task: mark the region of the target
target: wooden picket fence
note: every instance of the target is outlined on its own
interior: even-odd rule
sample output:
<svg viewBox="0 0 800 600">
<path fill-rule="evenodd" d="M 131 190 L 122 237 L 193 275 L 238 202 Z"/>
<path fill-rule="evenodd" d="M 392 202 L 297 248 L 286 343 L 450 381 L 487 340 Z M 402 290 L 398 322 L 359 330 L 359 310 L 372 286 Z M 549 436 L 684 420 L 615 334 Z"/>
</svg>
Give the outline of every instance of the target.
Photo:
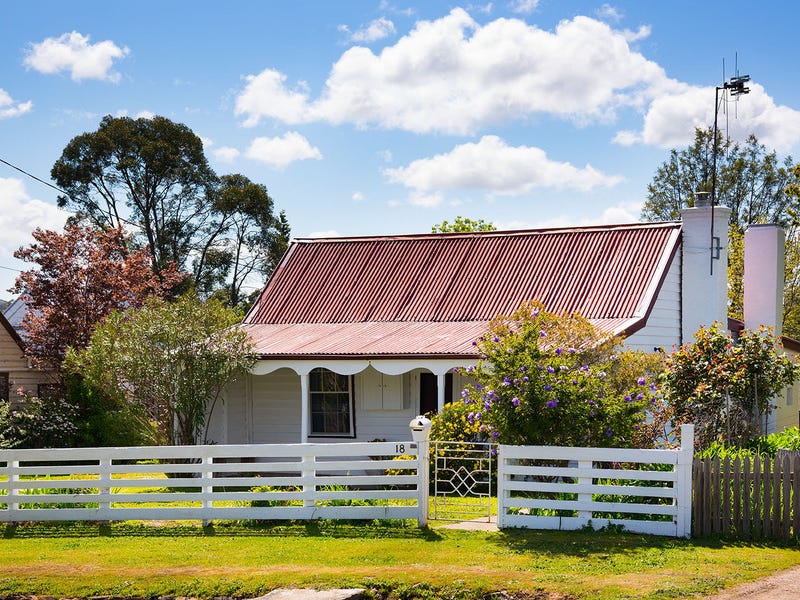
<svg viewBox="0 0 800 600">
<path fill-rule="evenodd" d="M 759 539 L 787 539 L 800 536 L 800 453 L 783 453 L 773 460 L 761 457 L 729 459 L 695 459 L 693 465 L 693 535 L 720 534 L 748 540 Z"/>
</svg>

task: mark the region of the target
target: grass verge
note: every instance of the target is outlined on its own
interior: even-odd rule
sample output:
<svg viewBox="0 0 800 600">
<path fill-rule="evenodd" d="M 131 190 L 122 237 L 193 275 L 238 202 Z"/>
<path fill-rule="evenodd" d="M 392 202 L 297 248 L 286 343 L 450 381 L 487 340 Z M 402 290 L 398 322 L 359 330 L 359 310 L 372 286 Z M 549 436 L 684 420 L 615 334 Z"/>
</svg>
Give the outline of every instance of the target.
<svg viewBox="0 0 800 600">
<path fill-rule="evenodd" d="M 79 598 L 94 596 L 134 597 L 183 596 L 210 598 L 217 596 L 255 597 L 277 587 L 367 587 L 376 598 L 473 598 L 501 590 L 530 597 L 562 597 L 611 599 L 640 598 L 679 598 L 701 595 L 800 563 L 799 548 L 778 544 L 746 544 L 716 540 L 689 541 L 615 533 L 507 531 L 501 532 L 468 532 L 436 529 L 420 530 L 412 526 L 356 525 L 322 522 L 251 527 L 223 524 L 204 529 L 194 526 L 43 524 L 5 528 L 0 544 L 0 594 L 29 594 Z"/>
</svg>

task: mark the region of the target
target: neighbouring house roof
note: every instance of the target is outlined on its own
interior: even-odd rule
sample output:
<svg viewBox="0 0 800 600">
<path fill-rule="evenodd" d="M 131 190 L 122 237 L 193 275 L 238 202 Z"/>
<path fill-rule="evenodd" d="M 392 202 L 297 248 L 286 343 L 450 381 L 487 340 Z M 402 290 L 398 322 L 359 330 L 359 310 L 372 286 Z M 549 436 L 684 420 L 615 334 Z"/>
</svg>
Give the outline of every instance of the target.
<svg viewBox="0 0 800 600">
<path fill-rule="evenodd" d="M 22 299 L 18 297 L 9 304 L 2 312 L 3 316 L 7 319 L 8 323 L 22 336 L 22 323 L 27 307 L 26 303 Z"/>
<path fill-rule="evenodd" d="M 509 314 L 525 300 L 541 300 L 550 311 L 577 311 L 608 333 L 631 333 L 644 325 L 680 241 L 680 222 L 589 227 L 469 233 L 294 240 L 243 323 L 262 358 L 475 357 L 472 341 L 484 333 L 489 321 L 499 314 Z"/>
</svg>

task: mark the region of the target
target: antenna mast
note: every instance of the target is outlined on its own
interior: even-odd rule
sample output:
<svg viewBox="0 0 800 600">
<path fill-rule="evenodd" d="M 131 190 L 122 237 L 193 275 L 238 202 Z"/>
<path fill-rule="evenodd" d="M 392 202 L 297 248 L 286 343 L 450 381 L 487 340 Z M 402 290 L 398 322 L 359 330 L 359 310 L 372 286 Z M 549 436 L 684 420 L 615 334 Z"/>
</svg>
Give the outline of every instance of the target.
<svg viewBox="0 0 800 600">
<path fill-rule="evenodd" d="M 713 132 L 713 155 L 711 201 L 710 250 L 710 274 L 713 275 L 714 260 L 720 258 L 720 239 L 714 235 L 714 209 L 716 202 L 717 161 L 718 145 L 718 115 L 720 102 L 719 93 L 723 91 L 723 102 L 729 90 L 732 98 L 749 93 L 750 89 L 744 85 L 750 81 L 750 75 L 740 76 L 738 72 L 738 52 L 736 58 L 736 74 L 727 82 L 724 78 L 724 58 L 723 62 L 723 85 L 715 87 L 715 108 Z"/>
</svg>

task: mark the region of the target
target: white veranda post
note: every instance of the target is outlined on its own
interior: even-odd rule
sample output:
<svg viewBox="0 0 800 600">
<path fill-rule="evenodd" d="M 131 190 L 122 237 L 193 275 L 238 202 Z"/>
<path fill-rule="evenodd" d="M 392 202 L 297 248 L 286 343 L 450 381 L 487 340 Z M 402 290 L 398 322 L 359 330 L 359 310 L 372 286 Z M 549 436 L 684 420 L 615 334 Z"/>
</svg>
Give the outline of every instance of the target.
<svg viewBox="0 0 800 600">
<path fill-rule="evenodd" d="M 440 372 L 437 376 L 437 412 L 440 413 L 443 411 L 445 402 L 445 374 Z"/>
<path fill-rule="evenodd" d="M 302 400 L 301 419 L 301 443 L 307 443 L 309 435 L 311 402 L 309 387 L 310 377 L 308 372 L 300 373 L 301 395 Z"/>
</svg>

